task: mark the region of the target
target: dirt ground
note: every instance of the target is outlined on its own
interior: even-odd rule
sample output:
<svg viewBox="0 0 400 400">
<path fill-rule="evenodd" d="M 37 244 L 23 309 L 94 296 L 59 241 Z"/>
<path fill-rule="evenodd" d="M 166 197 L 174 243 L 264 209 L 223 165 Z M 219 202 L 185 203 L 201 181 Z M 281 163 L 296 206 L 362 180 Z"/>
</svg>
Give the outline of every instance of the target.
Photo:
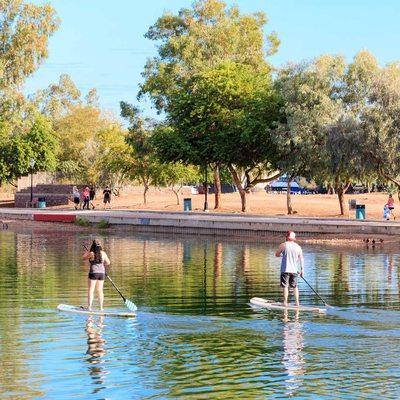
<svg viewBox="0 0 400 400">
<path fill-rule="evenodd" d="M 158 192 L 154 190 L 148 194 L 147 206 L 143 204 L 143 196 L 139 193 L 126 193 L 122 192 L 119 196 L 112 196 L 112 207 L 118 209 L 135 209 L 169 211 L 183 211 L 183 198 L 192 198 L 192 209 L 195 211 L 202 211 L 204 206 L 204 195 L 188 195 L 180 196 L 180 204 L 176 205 L 176 199 L 173 193 Z M 295 211 L 294 216 L 327 217 L 340 217 L 339 203 L 336 195 L 292 195 L 292 204 Z M 268 216 L 274 216 L 287 215 L 286 198 L 286 194 L 267 194 L 263 191 L 248 194 L 248 203 L 250 207 L 249 214 L 256 214 Z M 366 208 L 366 215 L 367 219 L 383 219 L 383 208 L 387 201 L 388 195 L 384 193 L 369 193 L 371 194 L 351 195 L 345 195 L 346 209 L 345 218 L 355 218 L 355 211 L 349 211 L 348 203 L 350 199 L 356 199 L 358 204 L 365 204 Z M 214 211 L 214 195 L 208 194 L 208 204 L 210 212 L 215 212 L 240 213 L 241 206 L 239 193 L 222 194 L 221 208 Z M 95 204 L 97 208 L 104 208 L 101 199 L 96 199 Z M 398 205 L 395 209 L 395 213 L 398 212 L 400 217 L 400 206 L 398 201 L 395 197 L 395 206 Z"/>
<path fill-rule="evenodd" d="M 366 204 L 366 218 L 383 220 L 383 208 L 387 201 L 388 193 L 369 193 L 371 194 L 345 195 L 345 202 L 346 210 L 345 215 L 341 217 L 337 195 L 291 195 L 294 212 L 293 216 L 306 217 L 321 217 L 330 218 L 334 217 L 343 218 L 355 218 L 355 210 L 349 211 L 348 203 L 350 199 L 356 199 L 358 204 Z M 178 205 L 174 194 L 166 189 L 159 190 L 152 188 L 148 193 L 146 206 L 143 202 L 143 196 L 140 190 L 136 189 L 131 191 L 121 191 L 119 196 L 112 196 L 111 204 L 113 209 L 132 209 L 166 211 L 183 211 L 183 198 L 192 198 L 192 211 L 203 211 L 204 203 L 204 195 L 180 194 L 180 204 Z M 254 214 L 268 216 L 280 216 L 287 215 L 286 200 L 286 194 L 266 194 L 263 190 L 248 194 L 249 214 Z M 209 212 L 242 213 L 239 193 L 222 194 L 221 208 L 214 211 L 214 194 L 208 194 L 208 202 Z M 9 193 L 4 194 L 0 193 L 0 205 L 12 200 L 13 196 Z M 103 209 L 102 197 L 98 195 L 94 202 L 96 209 Z M 400 203 L 395 195 L 395 214 L 400 218 Z M 68 206 L 56 207 L 62 209 L 73 209 L 72 201 Z"/>
</svg>

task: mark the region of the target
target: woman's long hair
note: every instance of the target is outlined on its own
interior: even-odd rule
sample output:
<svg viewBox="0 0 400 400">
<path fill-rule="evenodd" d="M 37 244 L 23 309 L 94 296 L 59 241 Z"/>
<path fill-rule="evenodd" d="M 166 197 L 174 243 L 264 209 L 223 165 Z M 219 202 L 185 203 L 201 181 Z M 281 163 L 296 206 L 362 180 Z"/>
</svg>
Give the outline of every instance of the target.
<svg viewBox="0 0 400 400">
<path fill-rule="evenodd" d="M 93 240 L 93 242 L 90 248 L 90 251 L 94 253 L 94 257 L 93 262 L 97 264 L 98 263 L 102 263 L 103 261 L 102 255 L 101 250 L 102 252 L 102 247 L 97 240 Z"/>
</svg>

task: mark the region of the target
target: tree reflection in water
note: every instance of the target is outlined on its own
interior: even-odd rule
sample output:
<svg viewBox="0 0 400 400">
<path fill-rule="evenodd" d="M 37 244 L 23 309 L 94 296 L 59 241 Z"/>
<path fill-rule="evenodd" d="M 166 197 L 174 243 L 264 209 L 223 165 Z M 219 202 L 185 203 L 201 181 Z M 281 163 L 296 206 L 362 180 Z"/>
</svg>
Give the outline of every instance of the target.
<svg viewBox="0 0 400 400">
<path fill-rule="evenodd" d="M 303 323 L 299 321 L 299 310 L 296 310 L 294 316 L 289 316 L 288 310 L 284 310 L 283 323 L 284 321 L 283 330 L 283 358 L 282 362 L 287 374 L 287 377 L 285 381 L 286 389 L 286 395 L 289 397 L 295 396 L 297 391 L 302 387 L 303 378 L 306 372 L 306 368 L 303 350 L 304 346 L 304 332 Z"/>
</svg>

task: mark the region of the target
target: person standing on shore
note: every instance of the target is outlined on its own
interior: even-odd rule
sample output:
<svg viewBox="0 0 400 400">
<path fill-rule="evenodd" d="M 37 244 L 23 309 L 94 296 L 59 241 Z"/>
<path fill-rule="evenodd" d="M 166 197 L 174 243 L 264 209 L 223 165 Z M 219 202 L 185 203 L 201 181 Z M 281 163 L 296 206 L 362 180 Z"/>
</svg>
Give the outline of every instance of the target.
<svg viewBox="0 0 400 400">
<path fill-rule="evenodd" d="M 93 185 L 90 189 L 89 193 L 90 199 L 90 207 L 91 205 L 92 209 L 95 209 L 94 203 L 93 202 L 95 198 L 96 190 L 95 192 L 95 188 Z"/>
<path fill-rule="evenodd" d="M 73 186 L 73 195 L 72 195 L 75 208 L 76 211 L 79 207 L 80 203 L 80 193 L 76 186 Z"/>
<path fill-rule="evenodd" d="M 282 257 L 281 263 L 280 282 L 283 292 L 283 303 L 286 307 L 288 303 L 289 288 L 293 289 L 294 293 L 296 306 L 299 306 L 299 293 L 297 285 L 297 277 L 299 273 L 302 277 L 304 274 L 304 262 L 303 253 L 301 247 L 295 242 L 296 236 L 293 231 L 288 231 L 286 235 L 286 241 L 280 245 L 275 254 L 278 257 Z M 300 271 L 298 268 L 300 265 Z"/>
<path fill-rule="evenodd" d="M 87 307 L 88 310 L 91 311 L 94 295 L 95 288 L 96 289 L 99 301 L 100 309 L 102 312 L 103 308 L 104 297 L 103 288 L 105 276 L 105 267 L 108 267 L 110 265 L 110 261 L 107 255 L 98 241 L 94 240 L 90 248 L 90 250 L 85 252 L 83 256 L 83 260 L 89 260 L 90 268 L 88 276 L 88 284 Z"/>
<path fill-rule="evenodd" d="M 104 209 L 105 209 L 107 204 L 108 204 L 110 209 L 111 209 L 111 194 L 112 192 L 108 185 L 103 191 L 103 197 Z"/>
<path fill-rule="evenodd" d="M 387 204 L 389 211 L 389 215 L 392 215 L 395 220 L 394 207 L 394 199 L 392 195 L 393 194 L 389 194 L 389 195 L 388 199 Z"/>
<path fill-rule="evenodd" d="M 85 209 L 89 210 L 90 196 L 90 192 L 89 187 L 85 187 L 85 189 L 83 191 L 83 209 Z"/>
</svg>

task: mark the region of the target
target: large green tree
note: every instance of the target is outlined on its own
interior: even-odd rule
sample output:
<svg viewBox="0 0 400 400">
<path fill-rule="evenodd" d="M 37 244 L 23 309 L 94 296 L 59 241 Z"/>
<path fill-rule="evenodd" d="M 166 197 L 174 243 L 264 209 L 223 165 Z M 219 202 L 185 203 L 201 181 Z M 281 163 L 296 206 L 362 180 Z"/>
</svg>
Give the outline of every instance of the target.
<svg viewBox="0 0 400 400">
<path fill-rule="evenodd" d="M 168 115 L 169 127 L 155 134 L 154 143 L 161 158 L 168 161 L 179 161 L 200 166 L 212 163 L 219 163 L 227 166 L 239 191 L 242 204 L 242 211 L 248 211 L 247 195 L 256 184 L 266 182 L 276 178 L 277 174 L 271 162 L 275 154 L 271 140 L 272 125 L 279 119 L 279 100 L 273 90 L 269 70 L 256 72 L 251 66 L 229 62 L 219 66 L 195 75 L 185 81 L 181 88 L 170 95 L 171 102 Z"/>
<path fill-rule="evenodd" d="M 266 37 L 269 46 L 265 45 L 264 27 L 268 21 L 264 13 L 242 14 L 236 6 L 228 8 L 222 0 L 201 0 L 195 2 L 191 8 L 181 9 L 177 15 L 166 13 L 148 30 L 146 37 L 158 43 L 158 55 L 147 62 L 143 74 L 145 80 L 140 91 L 140 95 L 148 94 L 156 107 L 158 111 L 168 114 L 177 90 L 181 90 L 184 82 L 194 76 L 210 69 L 217 68 L 221 63 L 230 62 L 251 66 L 255 71 L 262 71 L 267 68 L 266 57 L 275 53 L 279 45 L 279 40 L 274 32 Z M 215 173 L 216 199 L 215 204 L 217 208 L 220 204 L 219 175 L 218 171 L 221 165 L 217 163 L 212 163 Z M 204 149 L 190 149 L 191 152 L 198 150 L 200 159 Z"/>
</svg>

